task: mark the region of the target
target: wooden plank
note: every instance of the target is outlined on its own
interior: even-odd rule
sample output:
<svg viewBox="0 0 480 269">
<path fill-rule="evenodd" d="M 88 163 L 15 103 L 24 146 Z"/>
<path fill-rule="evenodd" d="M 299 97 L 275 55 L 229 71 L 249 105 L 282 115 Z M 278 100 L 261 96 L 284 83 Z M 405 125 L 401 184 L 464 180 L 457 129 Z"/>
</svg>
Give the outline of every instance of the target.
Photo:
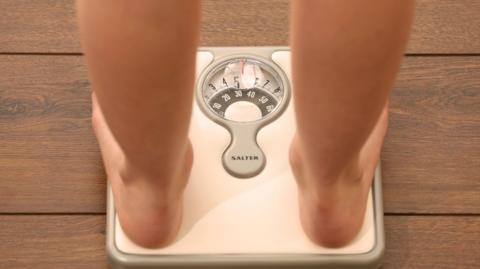
<svg viewBox="0 0 480 269">
<path fill-rule="evenodd" d="M 467 54 L 480 53 L 480 15 L 480 1 L 474 0 L 448 1 L 450 0 L 416 0 L 417 5 L 416 10 L 416 14 L 407 53 L 429 53 L 433 54 L 438 53 L 462 53 Z"/>
<path fill-rule="evenodd" d="M 63 53 L 80 52 L 76 26 L 74 1 L 40 0 L 0 0 L 0 25 L 2 25 L 0 37 L 0 52 L 17 52 Z M 288 0 L 261 1 L 251 0 L 232 1 L 224 0 L 209 0 L 203 2 L 203 19 L 201 44 L 205 46 L 236 46 L 259 45 L 286 45 L 288 41 Z M 456 1 L 442 0 L 418 0 L 416 16 L 408 53 L 480 53 L 480 6 L 480 2 L 475 0 L 460 0 Z"/>
<path fill-rule="evenodd" d="M 387 249 L 383 268 L 407 268 L 411 269 L 422 268 L 434 268 L 438 269 L 445 268 L 479 268 L 480 264 L 480 257 L 479 253 L 480 245 L 480 217 L 453 217 L 429 216 L 425 217 L 417 216 L 388 216 L 385 218 L 386 240 Z"/>
<path fill-rule="evenodd" d="M 105 255 L 105 216 L 0 216 L 0 268 L 86 268 L 90 269 L 101 268 L 108 268 L 107 261 Z"/>
<path fill-rule="evenodd" d="M 480 57 L 421 57 L 419 58 L 407 58 L 401 70 L 391 98 L 390 111 L 390 125 L 382 153 L 384 192 L 386 212 L 409 213 L 480 213 L 480 65 Z"/>
<path fill-rule="evenodd" d="M 11 0 L 0 0 L 0 52 L 72 52 L 79 51 L 78 33 L 76 28 L 74 0 L 66 1 L 46 0 L 48 1 L 38 0 L 31 1 L 27 0 L 9 1 Z"/>
<path fill-rule="evenodd" d="M 73 56 L 0 56 L 0 151 L 0 212 L 105 212 L 105 176 L 102 170 L 101 159 L 90 125 L 90 111 L 89 86 L 81 57 Z M 391 213 L 480 213 L 480 128 L 480 57 L 407 57 L 403 67 L 391 100 L 391 126 L 383 152 L 385 211 Z"/>
<path fill-rule="evenodd" d="M 107 263 L 105 255 L 105 216 L 79 216 L 0 216 L 0 252 L 2 256 L 0 260 L 0 268 L 6 268 L 107 268 Z M 387 243 L 387 249 L 383 268 L 477 268 L 480 264 L 480 257 L 478 253 L 480 246 L 480 217 L 451 217 L 431 216 L 427 217 L 409 216 L 387 216 L 385 220 Z"/>
<path fill-rule="evenodd" d="M 101 158 L 90 124 L 91 107 L 88 81 L 81 57 L 49 56 L 1 56 L 0 62 L 0 154 L 0 212 L 103 212 L 105 200 L 105 179 Z"/>
</svg>

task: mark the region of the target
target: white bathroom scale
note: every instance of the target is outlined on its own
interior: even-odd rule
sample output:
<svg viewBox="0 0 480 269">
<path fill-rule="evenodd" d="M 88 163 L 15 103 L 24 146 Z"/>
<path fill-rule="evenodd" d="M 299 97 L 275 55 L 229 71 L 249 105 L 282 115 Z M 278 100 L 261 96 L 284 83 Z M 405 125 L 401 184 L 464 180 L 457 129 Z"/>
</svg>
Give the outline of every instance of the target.
<svg viewBox="0 0 480 269">
<path fill-rule="evenodd" d="M 289 47 L 204 47 L 197 54 L 195 98 L 189 134 L 194 149 L 194 160 L 190 178 L 184 194 L 184 213 L 182 225 L 175 241 L 169 246 L 156 249 L 142 248 L 130 240 L 123 232 L 115 211 L 113 196 L 108 187 L 107 210 L 107 252 L 112 268 L 309 268 L 376 268 L 380 266 L 385 247 L 381 190 L 381 170 L 377 168 L 368 200 L 363 226 L 355 239 L 349 244 L 341 248 L 325 248 L 310 241 L 302 229 L 299 218 L 296 184 L 289 165 L 289 147 L 296 129 L 293 107 Z"/>
</svg>

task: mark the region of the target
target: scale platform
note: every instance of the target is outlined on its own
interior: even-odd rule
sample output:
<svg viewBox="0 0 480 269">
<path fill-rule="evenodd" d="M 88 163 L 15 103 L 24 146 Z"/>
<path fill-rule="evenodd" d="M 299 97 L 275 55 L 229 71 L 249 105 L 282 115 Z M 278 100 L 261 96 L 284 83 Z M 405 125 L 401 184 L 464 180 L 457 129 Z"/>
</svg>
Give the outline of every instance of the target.
<svg viewBox="0 0 480 269">
<path fill-rule="evenodd" d="M 291 90 L 290 50 L 285 47 L 206 47 L 200 49 L 197 56 L 195 98 L 189 134 L 194 150 L 194 161 L 190 178 L 184 194 L 184 211 L 183 222 L 176 240 L 167 247 L 155 249 L 142 248 L 134 243 L 124 234 L 117 218 L 110 187 L 108 188 L 107 207 L 107 252 L 112 268 L 272 268 L 379 268 L 385 249 L 380 166 L 376 171 L 369 197 L 363 226 L 356 238 L 348 245 L 341 248 L 326 248 L 312 243 L 304 233 L 299 220 L 296 184 L 289 165 L 288 152 L 295 130 L 295 122 Z"/>
</svg>

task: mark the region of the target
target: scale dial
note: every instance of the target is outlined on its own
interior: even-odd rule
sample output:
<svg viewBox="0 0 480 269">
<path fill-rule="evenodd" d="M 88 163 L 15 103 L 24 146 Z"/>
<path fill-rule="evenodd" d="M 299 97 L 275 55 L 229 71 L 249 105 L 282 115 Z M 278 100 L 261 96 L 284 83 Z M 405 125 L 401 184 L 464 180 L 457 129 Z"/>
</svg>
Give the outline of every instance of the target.
<svg viewBox="0 0 480 269">
<path fill-rule="evenodd" d="M 288 81 L 282 70 L 269 60 L 253 56 L 235 56 L 215 61 L 203 72 L 198 85 L 197 101 L 205 114 L 213 120 L 228 129 L 232 137 L 230 144 L 223 154 L 222 162 L 227 172 L 236 177 L 243 178 L 253 177 L 262 171 L 266 163 L 266 159 L 256 140 L 256 136 L 260 128 L 276 119 L 284 110 L 288 102 L 289 92 Z"/>
<path fill-rule="evenodd" d="M 246 58 L 236 58 L 221 63 L 214 68 L 207 76 L 203 84 L 202 90 L 203 100 L 208 107 L 213 112 L 219 117 L 230 121 L 243 122 L 248 122 L 260 120 L 266 117 L 277 109 L 284 99 L 285 89 L 279 74 L 268 65 L 257 60 Z"/>
</svg>

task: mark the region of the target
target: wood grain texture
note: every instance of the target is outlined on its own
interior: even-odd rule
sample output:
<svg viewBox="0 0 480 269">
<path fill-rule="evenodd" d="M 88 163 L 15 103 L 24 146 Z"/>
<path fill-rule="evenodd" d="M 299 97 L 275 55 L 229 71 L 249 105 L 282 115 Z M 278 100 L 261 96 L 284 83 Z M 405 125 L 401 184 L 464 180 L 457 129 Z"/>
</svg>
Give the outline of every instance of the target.
<svg viewBox="0 0 480 269">
<path fill-rule="evenodd" d="M 93 212 L 104 211 L 105 195 L 105 178 L 101 160 L 90 122 L 91 108 L 89 86 L 86 73 L 81 57 L 49 56 L 1 56 L 0 62 L 0 154 L 0 212 L 10 211 L 33 212 Z"/>
<path fill-rule="evenodd" d="M 90 125 L 90 88 L 82 58 L 78 56 L 0 55 L 0 268 L 108 268 L 105 251 L 105 176 L 99 152 Z M 392 96 L 390 115 L 390 127 L 382 154 L 385 212 L 402 214 L 385 217 L 387 249 L 383 268 L 480 268 L 480 86 L 480 57 L 429 57 L 406 57 Z M 81 53 L 76 26 L 74 0 L 0 0 L 0 53 Z M 203 2 L 202 46 L 288 45 L 288 0 L 207 0 Z M 407 53 L 416 54 L 480 54 L 480 0 L 417 0 L 416 16 Z M 412 213 L 445 214 L 434 216 L 407 215 Z M 464 214 L 472 216 L 448 216 L 452 214 Z M 48 213 L 42 216 L 30 213 Z"/>
<path fill-rule="evenodd" d="M 392 95 L 390 106 L 390 125 L 382 153 L 384 192 L 386 212 L 409 213 L 480 213 L 480 57 L 417 57 L 406 59 L 400 73 Z"/>
<path fill-rule="evenodd" d="M 105 178 L 99 153 L 90 125 L 90 92 L 85 70 L 80 56 L 0 56 L 0 172 L 0 212 L 105 212 Z M 480 57 L 406 57 L 392 97 L 390 118 L 391 125 L 382 154 L 385 212 L 392 213 L 480 213 Z"/>
<path fill-rule="evenodd" d="M 74 0 L 65 1 L 51 0 L 17 0 L 13 1 L 7 0 L 0 0 L 0 52 L 70 52 L 79 51 L 79 44 L 75 16 Z"/>
<path fill-rule="evenodd" d="M 107 268 L 105 253 L 105 216 L 0 216 L 0 252 L 2 256 L 0 260 L 0 268 L 8 268 L 12 269 L 23 268 L 86 268 L 90 269 L 99 268 Z M 387 216 L 385 219 L 387 247 L 383 268 L 440 268 L 478 268 L 480 264 L 480 257 L 477 252 L 480 247 L 480 217 L 429 217 Z"/>
<path fill-rule="evenodd" d="M 108 268 L 105 252 L 105 216 L 0 216 L 0 268 L 36 268 L 40 269 L 61 268 L 86 268 L 90 269 L 103 268 Z"/>
<path fill-rule="evenodd" d="M 426 217 L 418 216 L 385 216 L 386 242 L 386 254 L 383 268 L 403 268 L 407 269 L 426 268 L 444 269 L 463 268 L 480 268 L 480 257 L 479 253 L 480 245 L 480 217 L 456 217 L 430 216 Z"/>
<path fill-rule="evenodd" d="M 44 0 L 0 0 L 0 52 L 8 52 L 67 53 L 80 52 L 80 48 L 76 26 L 74 1 Z M 288 45 L 288 0 L 241 0 L 237 1 L 219 0 L 203 1 L 203 19 L 201 45 L 206 46 Z M 418 0 L 415 22 L 413 28 L 408 53 L 480 53 L 480 2 L 476 0 Z"/>
</svg>

